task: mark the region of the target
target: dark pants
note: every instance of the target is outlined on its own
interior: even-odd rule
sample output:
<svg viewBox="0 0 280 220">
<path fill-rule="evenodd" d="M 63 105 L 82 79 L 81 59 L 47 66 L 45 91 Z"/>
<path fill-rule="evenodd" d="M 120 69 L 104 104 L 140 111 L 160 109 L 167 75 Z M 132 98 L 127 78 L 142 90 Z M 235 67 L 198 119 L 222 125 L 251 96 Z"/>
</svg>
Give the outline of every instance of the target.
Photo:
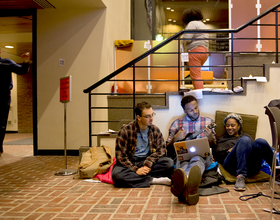
<svg viewBox="0 0 280 220">
<path fill-rule="evenodd" d="M 237 176 L 241 174 L 246 177 L 248 176 L 252 176 L 256 175 L 261 170 L 262 160 L 265 160 L 271 168 L 273 156 L 273 152 L 272 149 L 266 140 L 260 138 L 256 140 L 252 143 L 249 137 L 243 136 L 236 144 L 232 150 L 224 160 L 223 166 L 227 171 L 233 175 Z"/>
<path fill-rule="evenodd" d="M 139 175 L 134 172 L 129 168 L 123 167 L 124 166 L 115 165 L 112 172 L 112 177 L 116 187 L 137 188 L 144 188 L 149 187 L 154 176 L 155 178 L 162 177 L 167 177 L 171 178 L 174 168 L 174 164 L 172 159 L 165 157 L 160 157 L 157 162 L 152 166 L 151 171 L 148 175 Z M 140 168 L 141 167 L 142 167 L 145 159 L 141 160 L 133 161 L 131 162 Z"/>
<path fill-rule="evenodd" d="M 0 94 L 0 151 L 2 154 L 3 150 L 3 143 L 6 131 L 7 122 L 8 118 L 9 110 L 11 101 L 11 97 L 9 96 L 3 96 L 3 94 Z"/>
</svg>

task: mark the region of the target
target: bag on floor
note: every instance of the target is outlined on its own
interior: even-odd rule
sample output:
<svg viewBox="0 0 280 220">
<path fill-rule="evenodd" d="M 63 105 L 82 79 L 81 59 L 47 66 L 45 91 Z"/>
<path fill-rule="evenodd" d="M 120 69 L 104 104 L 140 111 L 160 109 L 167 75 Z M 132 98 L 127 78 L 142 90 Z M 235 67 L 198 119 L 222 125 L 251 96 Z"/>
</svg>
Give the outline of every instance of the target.
<svg viewBox="0 0 280 220">
<path fill-rule="evenodd" d="M 78 172 L 79 178 L 84 178 L 82 179 L 89 178 L 93 178 L 98 174 L 100 174 L 105 173 L 109 171 L 110 167 L 113 163 L 113 159 L 110 147 L 107 147 L 103 145 L 101 147 L 97 147 L 95 146 L 91 147 L 88 151 L 83 154 L 80 164 L 78 168 Z"/>
<path fill-rule="evenodd" d="M 97 174 L 96 177 L 97 178 L 102 182 L 103 182 L 111 184 L 115 184 L 112 178 L 112 172 L 113 168 L 116 163 L 116 157 L 113 158 L 113 163 L 110 168 L 108 172 L 104 174 Z"/>
</svg>

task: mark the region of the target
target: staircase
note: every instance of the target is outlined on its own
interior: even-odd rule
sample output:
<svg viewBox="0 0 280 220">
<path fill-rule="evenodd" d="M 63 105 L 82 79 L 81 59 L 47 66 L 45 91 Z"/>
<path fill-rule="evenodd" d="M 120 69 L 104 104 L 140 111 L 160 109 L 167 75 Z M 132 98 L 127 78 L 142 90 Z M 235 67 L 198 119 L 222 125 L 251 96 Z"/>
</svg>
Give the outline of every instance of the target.
<svg viewBox="0 0 280 220">
<path fill-rule="evenodd" d="M 151 49 L 125 64 L 115 71 L 83 91 L 88 94 L 89 110 L 89 146 L 95 145 L 99 133 L 109 129 L 118 130 L 122 124 L 129 122 L 134 119 L 133 107 L 140 101 L 145 100 L 152 104 L 154 109 L 169 109 L 169 96 L 180 95 L 190 90 L 185 86 L 184 69 L 189 68 L 186 64 L 182 64 L 181 59 L 181 51 L 180 46 L 183 40 L 188 40 L 181 38 L 181 35 L 188 32 L 191 33 L 204 32 L 210 35 L 217 34 L 230 37 L 216 38 L 209 38 L 209 41 L 223 40 L 229 42 L 230 48 L 234 48 L 234 44 L 238 42 L 239 38 L 234 38 L 234 34 L 249 27 L 258 25 L 256 22 L 269 14 L 274 14 L 276 18 L 274 24 L 265 24 L 268 26 L 278 27 L 277 18 L 280 3 L 279 3 L 245 24 L 236 29 L 202 30 L 191 30 L 179 32 L 166 40 L 151 48 Z M 203 91 L 203 95 L 246 96 L 247 81 L 255 80 L 255 78 L 247 79 L 241 77 L 247 77 L 251 74 L 255 76 L 269 77 L 268 68 L 265 66 L 274 62 L 278 65 L 278 28 L 275 28 L 275 37 L 270 38 L 275 42 L 275 51 L 265 52 L 265 53 L 250 51 L 209 51 L 209 56 L 219 54 L 225 57 L 226 62 L 222 64 L 207 66 L 210 68 L 225 68 L 227 77 L 211 79 L 215 82 L 226 81 L 229 89 L 233 91 L 236 86 L 242 86 L 244 91 L 236 93 L 216 93 L 209 90 Z M 169 65 L 163 64 L 153 65 L 147 65 L 149 57 L 155 59 L 155 56 L 171 56 L 176 58 L 176 64 Z M 143 88 L 143 84 L 157 84 L 163 86 L 160 92 L 152 93 L 153 90 L 145 92 L 136 89 L 140 87 Z M 141 72 L 149 70 L 158 69 L 165 73 L 159 78 L 152 78 L 145 75 Z M 123 92 L 119 92 L 115 88 L 112 92 L 112 84 L 116 85 L 122 81 L 130 90 Z M 108 119 L 100 119 L 97 111 L 107 111 L 108 115 Z M 124 73 L 126 70 L 131 77 L 123 78 L 117 77 Z M 174 50 L 164 50 L 171 44 L 176 45 Z M 172 76 L 176 75 L 176 79 L 167 77 L 170 75 L 168 70 L 172 70 Z M 170 90 L 171 86 L 176 90 L 169 92 L 165 92 Z"/>
</svg>

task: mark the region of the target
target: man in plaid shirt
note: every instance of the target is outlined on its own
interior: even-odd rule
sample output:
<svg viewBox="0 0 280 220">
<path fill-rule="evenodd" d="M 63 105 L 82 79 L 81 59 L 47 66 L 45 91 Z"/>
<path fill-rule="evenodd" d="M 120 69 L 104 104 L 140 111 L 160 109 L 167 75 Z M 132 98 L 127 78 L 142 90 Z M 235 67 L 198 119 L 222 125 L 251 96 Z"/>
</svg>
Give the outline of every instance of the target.
<svg viewBox="0 0 280 220">
<path fill-rule="evenodd" d="M 166 149 L 163 136 L 158 127 L 152 124 L 154 114 L 152 107 L 146 101 L 141 103 L 138 103 L 135 109 L 136 116 L 136 120 L 131 122 L 127 125 L 124 125 L 120 130 L 116 139 L 116 164 L 113 169 L 112 174 L 113 181 L 117 187 L 124 187 L 141 188 L 148 187 L 152 184 L 156 184 L 171 185 L 171 179 L 170 179 L 174 169 L 174 164 L 172 158 L 165 157 L 166 153 Z"/>
<path fill-rule="evenodd" d="M 215 132 L 205 126 L 212 124 L 213 122 L 212 118 L 200 116 L 200 113 L 197 100 L 194 96 L 189 95 L 184 97 L 181 102 L 181 106 L 186 114 L 185 117 L 177 119 L 172 123 L 169 129 L 169 135 L 167 141 L 167 145 L 168 155 L 174 159 L 176 155 L 174 148 L 173 143 L 183 140 L 187 137 L 188 134 L 203 130 L 203 132 L 196 137 L 199 138 L 207 137 L 210 143 L 215 140 L 213 133 Z M 174 195 L 178 197 L 180 201 L 186 202 L 190 205 L 194 205 L 198 203 L 199 197 L 198 190 L 204 170 L 208 168 L 211 163 L 211 157 L 203 158 L 199 156 L 195 156 L 188 161 L 183 161 L 179 162 L 176 157 L 176 169 L 172 177 L 172 184 L 171 191 Z"/>
</svg>

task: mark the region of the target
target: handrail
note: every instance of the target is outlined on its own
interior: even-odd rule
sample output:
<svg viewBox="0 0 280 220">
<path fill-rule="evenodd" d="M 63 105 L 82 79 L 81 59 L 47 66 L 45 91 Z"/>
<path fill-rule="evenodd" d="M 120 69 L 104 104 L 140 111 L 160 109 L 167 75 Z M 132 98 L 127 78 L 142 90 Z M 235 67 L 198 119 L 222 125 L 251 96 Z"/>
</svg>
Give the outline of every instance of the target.
<svg viewBox="0 0 280 220">
<path fill-rule="evenodd" d="M 167 44 L 177 38 L 184 33 L 201 33 L 199 32 L 208 33 L 217 33 L 221 32 L 226 33 L 232 33 L 230 34 L 236 33 L 242 30 L 252 24 L 256 21 L 273 11 L 276 10 L 276 13 L 278 13 L 277 8 L 280 7 L 280 3 L 278 3 L 278 4 L 270 8 L 248 22 L 235 29 L 204 29 L 194 30 L 196 29 L 188 30 L 183 30 L 177 33 L 161 43 L 154 47 L 149 50 L 118 69 L 105 77 L 97 82 L 91 86 L 83 90 L 84 93 L 88 93 L 99 86 L 106 82 L 121 72 L 132 66 L 139 61 L 153 53 Z M 233 37 L 231 37 L 232 41 Z"/>
<path fill-rule="evenodd" d="M 236 29 L 236 30 L 240 31 L 246 27 L 250 25 L 261 18 L 273 11 L 277 9 L 279 6 L 280 8 L 280 3 L 276 4 L 278 5 L 273 6 L 262 13 L 248 22 L 243 25 L 242 25 Z"/>
<path fill-rule="evenodd" d="M 119 73 L 130 67 L 137 62 L 146 57 L 155 51 L 159 49 L 171 41 L 177 38 L 183 32 L 183 30 L 172 36 L 163 42 L 152 48 L 143 54 L 139 56 L 133 60 L 121 67 L 112 73 L 105 77 L 101 80 L 84 90 L 84 93 L 88 93 L 92 90 L 96 88 L 100 85 L 117 75 Z"/>
<path fill-rule="evenodd" d="M 229 42 L 231 47 L 226 51 L 209 51 L 208 54 L 215 53 L 223 53 L 230 54 L 230 64 L 222 65 L 214 65 L 210 67 L 227 67 L 230 74 L 231 70 L 231 79 L 215 79 L 215 81 L 230 81 L 233 92 L 234 88 L 234 82 L 239 81 L 242 87 L 243 82 L 242 80 L 234 78 L 234 68 L 239 67 L 251 67 L 258 68 L 263 66 L 259 65 L 233 65 L 233 58 L 235 53 L 247 53 L 246 51 L 233 52 L 233 42 L 236 40 L 247 40 L 245 39 L 254 40 L 258 39 L 271 40 L 276 40 L 276 48 L 275 52 L 253 52 L 249 51 L 248 53 L 271 53 L 276 54 L 276 63 L 278 63 L 278 17 L 277 17 L 280 4 L 280 3 L 270 8 L 248 22 L 235 29 L 217 29 L 183 30 L 175 34 L 144 53 L 121 67 L 97 82 L 86 89 L 83 90 L 84 93 L 88 93 L 88 103 L 89 109 L 88 113 L 89 119 L 89 146 L 92 146 L 92 137 L 97 137 L 100 133 L 92 133 L 93 129 L 93 123 L 108 123 L 108 126 L 114 126 L 122 121 L 113 118 L 109 118 L 109 111 L 114 111 L 120 109 L 132 112 L 134 108 L 137 96 L 143 95 L 143 93 L 136 93 L 136 82 L 143 81 L 161 82 L 168 81 L 178 81 L 178 91 L 185 88 L 184 85 L 185 81 L 183 73 L 181 78 L 180 72 L 184 73 L 185 64 L 181 61 L 180 54 L 181 56 L 180 40 L 189 40 L 180 36 L 186 33 L 223 33 L 222 37 L 228 35 L 228 37 L 212 38 L 208 38 L 209 42 L 212 40 L 224 40 Z M 92 96 L 97 95 L 105 95 L 110 96 L 113 92 L 91 92 L 96 88 L 105 83 L 111 81 L 132 81 L 133 85 L 132 86 L 133 91 L 128 93 L 118 93 L 118 95 L 127 97 L 128 94 L 133 101 L 132 106 L 111 106 L 92 106 Z M 178 79 L 149 79 L 136 79 L 136 68 L 162 68 L 160 67 L 169 68 L 178 68 Z M 239 32 L 250 25 L 275 26 L 275 38 L 237 38 L 233 37 L 234 33 Z M 136 66 L 138 62 L 152 54 L 176 54 L 178 58 L 178 65 L 164 66 L 159 65 L 153 66 L 140 65 Z M 108 111 L 108 120 L 93 120 L 92 110 L 101 110 L 106 108 Z M 275 23 L 271 24 L 252 24 L 273 11 L 275 12 Z M 178 48 L 172 52 L 159 52 L 158 50 L 172 41 L 178 41 Z M 114 77 L 128 68 L 132 68 L 133 78 L 131 79 L 117 79 Z M 155 95 L 157 96 L 162 95 L 166 98 L 166 93 L 145 93 L 145 95 Z M 135 120 L 135 115 L 133 112 L 133 117 Z M 202 80 L 206 82 L 211 80 Z M 204 51 L 199 53 L 205 53 Z M 186 66 L 190 68 L 192 66 Z"/>
</svg>

